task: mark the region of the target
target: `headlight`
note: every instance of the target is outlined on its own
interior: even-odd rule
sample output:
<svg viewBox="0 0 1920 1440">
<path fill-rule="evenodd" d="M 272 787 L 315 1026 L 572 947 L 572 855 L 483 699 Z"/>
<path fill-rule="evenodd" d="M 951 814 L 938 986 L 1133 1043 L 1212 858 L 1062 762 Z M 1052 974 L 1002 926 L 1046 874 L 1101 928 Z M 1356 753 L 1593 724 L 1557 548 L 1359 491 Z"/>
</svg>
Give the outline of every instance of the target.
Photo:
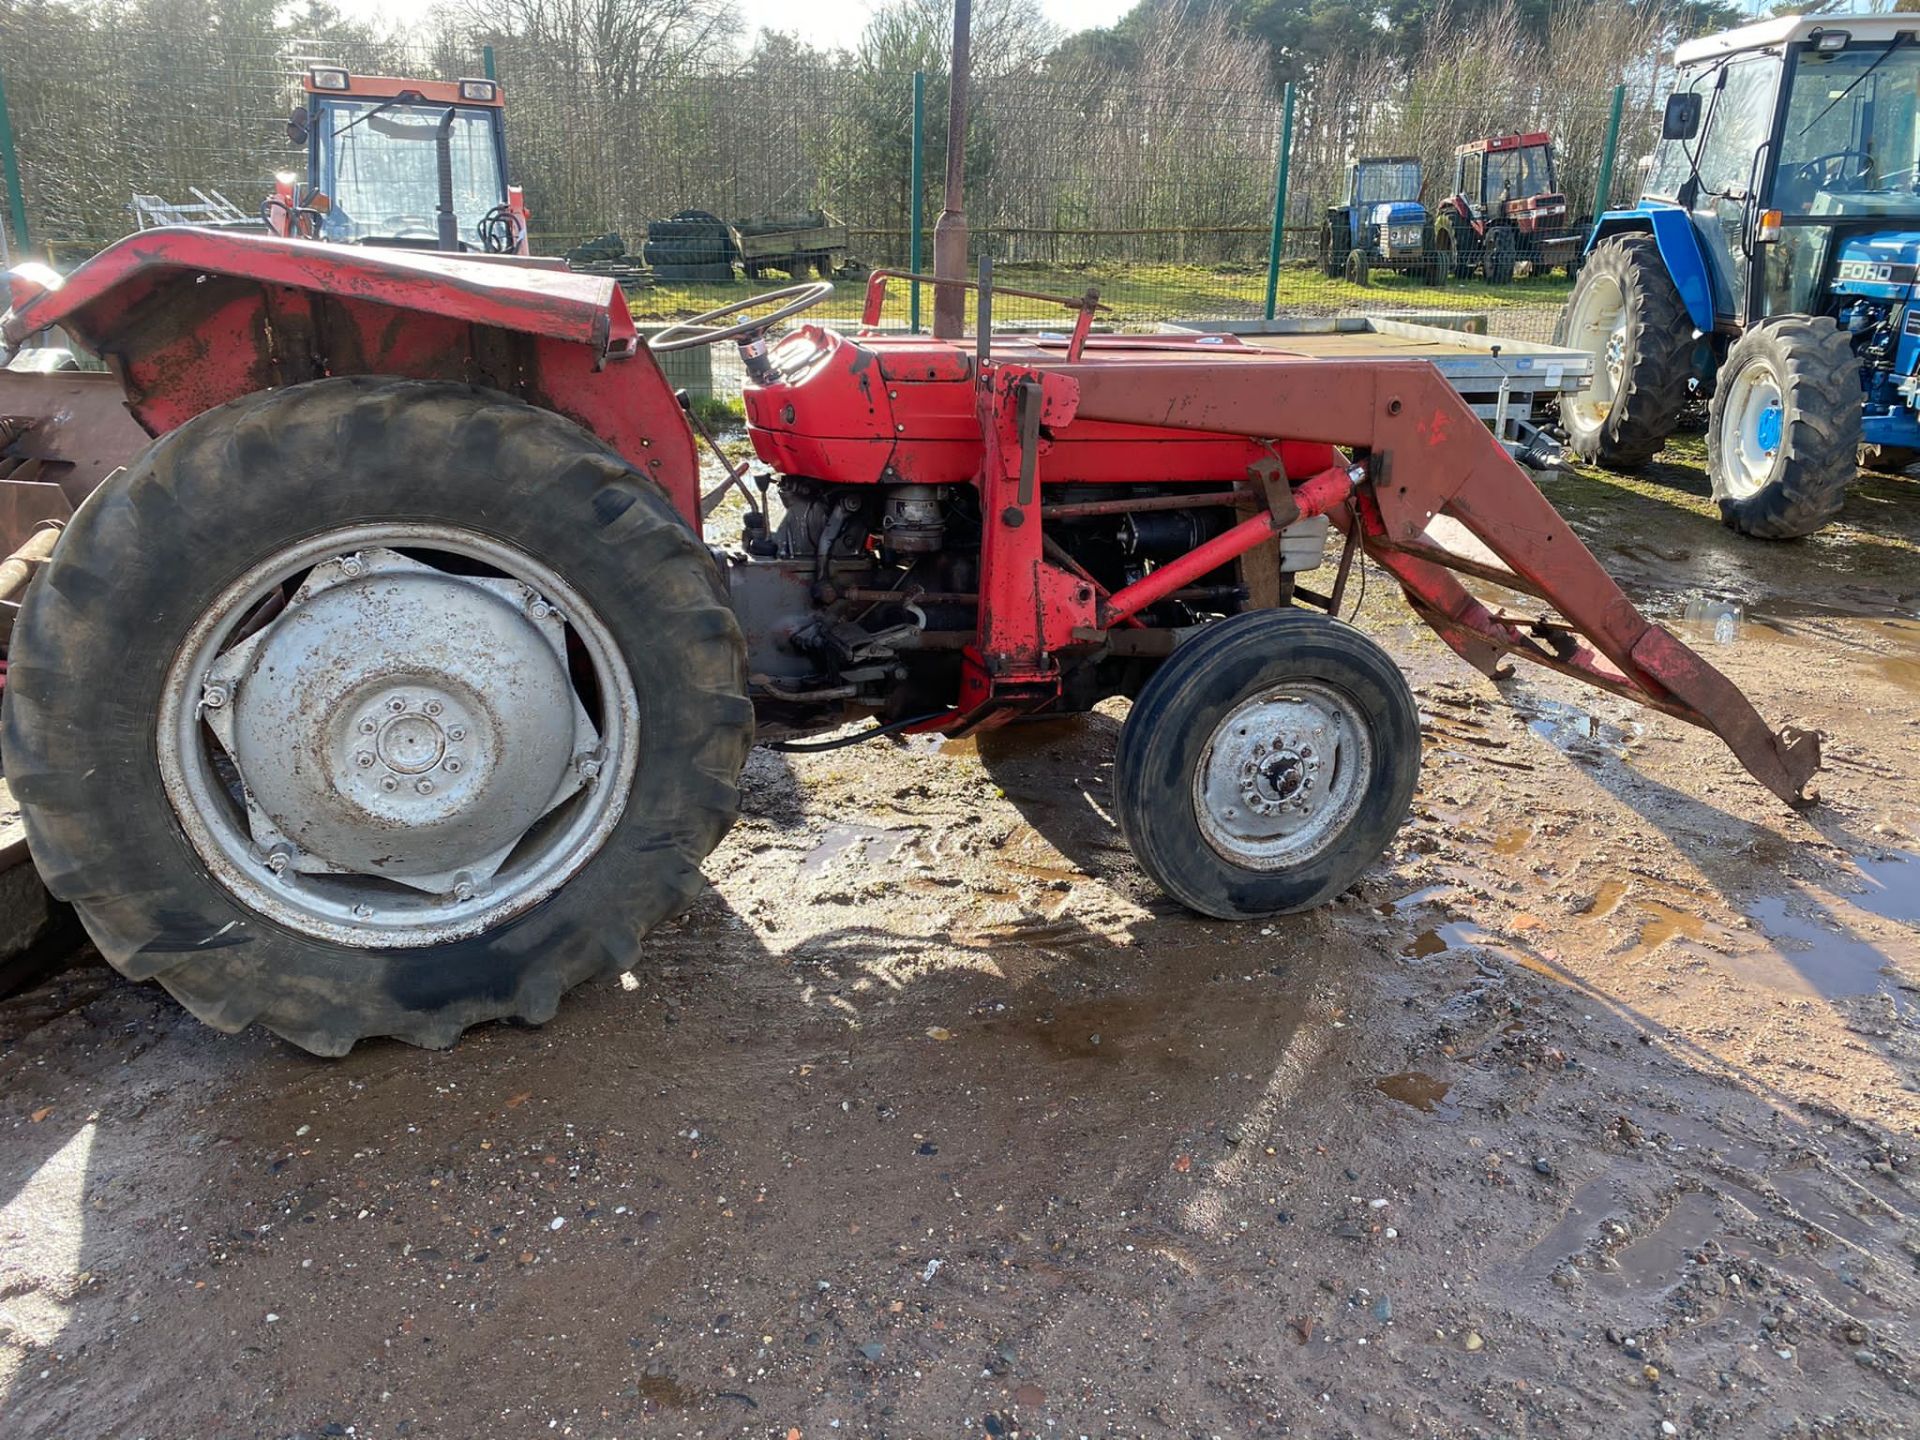
<svg viewBox="0 0 1920 1440">
<path fill-rule="evenodd" d="M 490 80 L 463 79 L 459 83 L 459 95 L 462 100 L 486 103 L 490 103 L 496 100 L 498 91 L 496 83 Z"/>
<path fill-rule="evenodd" d="M 346 91 L 349 87 L 349 77 L 346 69 L 339 67 L 311 66 L 308 73 L 310 82 L 315 90 Z"/>
<path fill-rule="evenodd" d="M 1396 249 L 1419 248 L 1422 242 L 1422 231 L 1419 227 L 1400 226 L 1389 229 L 1389 244 Z"/>
</svg>

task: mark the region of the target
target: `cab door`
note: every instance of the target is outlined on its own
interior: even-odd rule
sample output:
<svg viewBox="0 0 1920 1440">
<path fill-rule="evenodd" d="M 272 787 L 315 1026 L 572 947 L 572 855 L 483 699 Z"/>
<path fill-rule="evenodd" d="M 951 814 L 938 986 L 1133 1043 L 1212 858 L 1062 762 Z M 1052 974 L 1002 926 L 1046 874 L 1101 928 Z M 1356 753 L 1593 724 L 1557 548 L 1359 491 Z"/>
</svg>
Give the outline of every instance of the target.
<svg viewBox="0 0 1920 1440">
<path fill-rule="evenodd" d="M 1753 258 L 1750 223 L 1755 199 L 1753 191 L 1765 169 L 1765 151 L 1771 142 L 1774 105 L 1782 64 L 1774 55 L 1752 55 L 1729 62 L 1720 72 L 1697 155 L 1688 206 L 1712 263 L 1716 311 L 1743 321 L 1749 317 L 1749 292 Z"/>
</svg>

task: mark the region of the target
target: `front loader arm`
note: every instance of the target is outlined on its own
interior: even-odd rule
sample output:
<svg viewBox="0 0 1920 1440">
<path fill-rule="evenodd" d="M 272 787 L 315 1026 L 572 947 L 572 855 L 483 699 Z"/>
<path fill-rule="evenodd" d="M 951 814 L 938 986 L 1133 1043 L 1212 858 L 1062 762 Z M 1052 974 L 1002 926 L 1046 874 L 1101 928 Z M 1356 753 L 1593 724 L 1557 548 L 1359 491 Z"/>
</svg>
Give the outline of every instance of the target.
<svg viewBox="0 0 1920 1440">
<path fill-rule="evenodd" d="M 1365 551 L 1400 580 L 1414 609 L 1462 656 L 1492 676 L 1509 654 L 1540 664 L 1716 733 L 1759 781 L 1790 804 L 1800 804 L 1821 761 L 1818 735 L 1789 727 L 1776 734 L 1732 682 L 1666 630 L 1644 617 L 1438 370 L 1423 361 L 1355 361 L 1263 356 L 1249 363 L 1170 361 L 1066 367 L 1079 384 L 1079 418 L 1321 442 L 1369 456 L 1368 474 L 1338 518 L 1357 529 Z M 1474 575 L 1543 601 L 1559 618 L 1522 616 L 1487 606 L 1462 586 L 1455 572 Z M 1433 533 L 1439 516 L 1449 517 L 1484 545 L 1494 559 L 1464 553 Z"/>
</svg>

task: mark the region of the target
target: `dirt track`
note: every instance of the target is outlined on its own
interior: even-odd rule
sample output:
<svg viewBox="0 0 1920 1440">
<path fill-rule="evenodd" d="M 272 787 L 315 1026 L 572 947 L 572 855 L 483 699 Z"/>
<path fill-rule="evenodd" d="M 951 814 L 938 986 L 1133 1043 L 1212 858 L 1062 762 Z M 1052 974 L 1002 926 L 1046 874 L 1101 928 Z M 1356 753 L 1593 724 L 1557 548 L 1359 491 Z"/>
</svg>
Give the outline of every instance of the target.
<svg viewBox="0 0 1920 1440">
<path fill-rule="evenodd" d="M 1548 482 L 1636 597 L 1665 617 L 1701 591 L 1746 605 L 1739 643 L 1707 649 L 1769 715 L 1829 731 L 1826 803 L 1803 820 L 1780 807 L 1704 735 L 1549 678 L 1494 688 L 1451 658 L 1374 575 L 1365 611 L 1418 683 L 1428 745 L 1413 824 L 1358 890 L 1319 914 L 1241 928 L 1200 921 L 1164 903 L 1133 869 L 1106 810 L 1119 712 L 954 746 L 868 747 L 787 762 L 756 751 L 740 825 L 707 867 L 714 889 L 656 940 L 644 973 L 573 996 L 545 1029 L 488 1028 L 441 1055 L 379 1043 L 323 1064 L 257 1034 L 226 1039 L 191 1024 L 161 993 L 85 965 L 0 1011 L 0 1436 L 807 1436 L 1910 1436 L 1920 1314 L 1920 550 L 1917 482 L 1866 482 L 1837 531 L 1796 547 L 1740 542 L 1707 518 L 1694 471 L 1648 483 Z"/>
</svg>

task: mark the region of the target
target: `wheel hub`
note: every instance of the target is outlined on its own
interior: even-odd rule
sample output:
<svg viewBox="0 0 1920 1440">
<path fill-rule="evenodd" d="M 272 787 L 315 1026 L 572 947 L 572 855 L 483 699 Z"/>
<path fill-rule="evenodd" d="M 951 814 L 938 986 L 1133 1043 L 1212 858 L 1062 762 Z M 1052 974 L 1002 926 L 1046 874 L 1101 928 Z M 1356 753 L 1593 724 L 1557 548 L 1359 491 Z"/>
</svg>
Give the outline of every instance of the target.
<svg viewBox="0 0 1920 1440">
<path fill-rule="evenodd" d="M 428 943 L 470 931 L 540 898 L 578 868 L 617 818 L 624 796 L 599 781 L 604 766 L 630 763 L 631 686 L 611 640 L 560 582 L 532 564 L 508 566 L 505 547 L 473 538 L 483 566 L 442 567 L 387 543 L 282 558 L 279 572 L 305 576 L 281 608 L 234 644 L 222 640 L 278 593 L 271 576 L 251 576 L 234 586 L 184 646 L 161 729 L 163 777 L 190 836 L 222 882 L 278 921 L 348 943 Z M 602 716 L 589 715 L 568 661 L 578 651 L 593 665 Z"/>
<path fill-rule="evenodd" d="M 1248 868 L 1267 869 L 1305 862 L 1331 843 L 1361 800 L 1370 753 L 1369 739 L 1357 705 L 1342 693 L 1318 682 L 1302 682 L 1249 698 L 1229 713 L 1215 729 L 1194 775 L 1194 804 L 1201 831 L 1215 851 Z"/>
</svg>

